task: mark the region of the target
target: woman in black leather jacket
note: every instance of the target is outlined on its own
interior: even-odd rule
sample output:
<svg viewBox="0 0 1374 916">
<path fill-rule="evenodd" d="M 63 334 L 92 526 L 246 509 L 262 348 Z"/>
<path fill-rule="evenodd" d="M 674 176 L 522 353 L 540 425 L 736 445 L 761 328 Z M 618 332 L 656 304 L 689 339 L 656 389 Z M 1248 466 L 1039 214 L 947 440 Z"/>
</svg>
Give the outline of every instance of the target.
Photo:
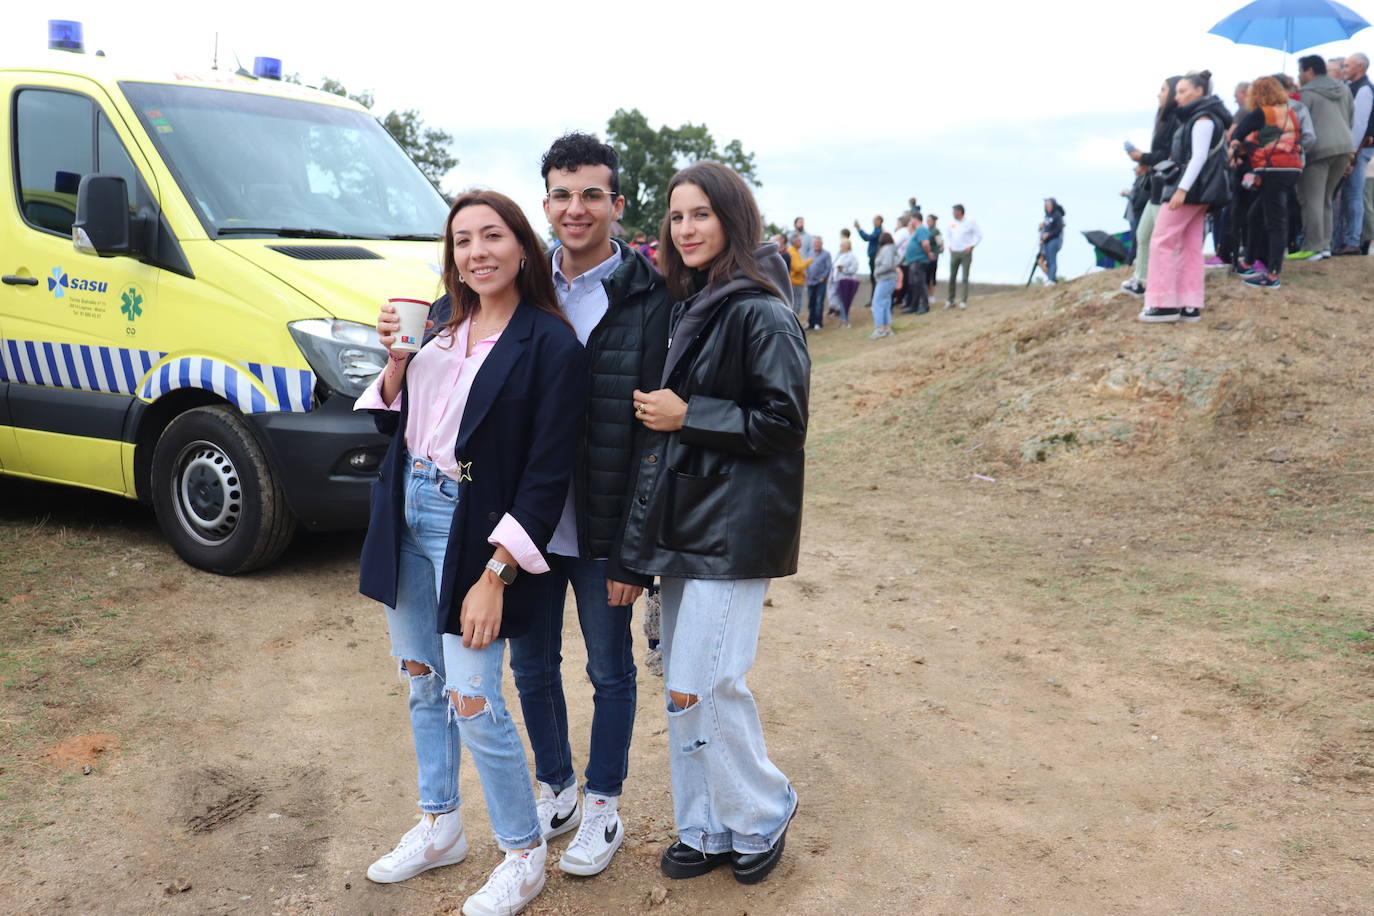
<svg viewBox="0 0 1374 916">
<path fill-rule="evenodd" d="M 627 568 L 662 578 L 662 640 L 677 841 L 664 851 L 660 868 L 671 878 L 691 878 L 728 862 L 740 883 L 760 882 L 778 862 L 798 799 L 785 775 L 768 759 L 759 714 L 744 679 L 754 660 L 768 580 L 796 572 L 800 530 L 810 365 L 803 333 L 784 296 L 790 287 L 787 267 L 774 246 L 755 247 L 763 234 L 759 210 L 746 183 L 726 166 L 704 160 L 679 172 L 668 185 L 670 208 L 660 237 L 672 239 L 659 253 L 668 292 L 681 301 L 675 309 L 662 385 L 658 390 L 634 392 L 634 409 L 647 431 L 623 539 L 622 561 Z"/>
</svg>

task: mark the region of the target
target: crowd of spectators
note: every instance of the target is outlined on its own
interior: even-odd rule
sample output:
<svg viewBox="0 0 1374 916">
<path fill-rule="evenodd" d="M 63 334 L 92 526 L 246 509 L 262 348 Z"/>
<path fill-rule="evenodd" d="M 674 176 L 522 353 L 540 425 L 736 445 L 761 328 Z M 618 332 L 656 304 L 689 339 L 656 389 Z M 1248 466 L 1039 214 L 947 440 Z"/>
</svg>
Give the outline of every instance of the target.
<svg viewBox="0 0 1374 916">
<path fill-rule="evenodd" d="M 892 317 L 894 308 L 911 315 L 927 314 L 936 289 L 939 258 L 949 254 L 950 271 L 946 309 L 967 308 L 972 251 L 982 240 L 981 230 L 960 205 L 953 206 L 948 245 L 936 214 L 924 214 L 914 197 L 896 219 L 896 233 L 886 231 L 884 215 L 875 216 L 868 231 L 856 220 L 853 227 L 866 247 L 873 294 L 866 305 L 872 309 L 874 330 L 869 337 L 877 339 L 893 336 Z M 777 233 L 772 240 L 789 266 L 793 307 L 800 321 L 805 306 L 807 331 L 822 331 L 826 317 L 838 318 L 841 327 L 850 327 L 850 313 L 859 285 L 859 259 L 854 250 L 851 229 L 841 229 L 838 254 L 832 256 L 821 237 L 807 234 L 803 217 L 796 218 L 791 234 Z M 960 289 L 955 282 L 960 271 L 964 280 Z"/>
<path fill-rule="evenodd" d="M 1374 87 L 1368 78 L 1368 56 L 1358 53 L 1328 61 L 1315 54 L 1299 58 L 1297 80 L 1281 73 L 1261 76 L 1235 87 L 1233 112 L 1214 94 L 1210 71 L 1168 77 L 1160 87 L 1151 147 L 1142 151 L 1127 143 L 1127 153 L 1137 166 L 1128 212 L 1135 240 L 1133 275 L 1121 284 L 1124 290 L 1145 300 L 1139 320 L 1156 323 L 1201 321 L 1206 267 L 1229 268 L 1249 287 L 1271 290 L 1280 288 L 1283 263 L 1288 260 L 1319 261 L 1332 257 L 1367 255 L 1374 222 L 1373 182 L 1368 180 L 1374 150 Z M 1210 228 L 1216 253 L 1204 258 L 1203 243 Z"/>
</svg>

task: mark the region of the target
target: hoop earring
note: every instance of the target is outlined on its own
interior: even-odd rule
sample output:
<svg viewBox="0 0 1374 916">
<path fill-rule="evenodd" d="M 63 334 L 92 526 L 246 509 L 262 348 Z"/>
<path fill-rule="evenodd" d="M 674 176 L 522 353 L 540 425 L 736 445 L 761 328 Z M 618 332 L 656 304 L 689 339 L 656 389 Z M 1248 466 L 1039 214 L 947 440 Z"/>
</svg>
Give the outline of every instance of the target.
<svg viewBox="0 0 1374 916">
<path fill-rule="evenodd" d="M 458 274 L 457 278 L 458 282 L 465 285 L 465 280 L 463 276 Z"/>
<path fill-rule="evenodd" d="M 522 270 L 526 267 L 526 259 L 522 258 L 520 262 L 519 269 Z"/>
</svg>

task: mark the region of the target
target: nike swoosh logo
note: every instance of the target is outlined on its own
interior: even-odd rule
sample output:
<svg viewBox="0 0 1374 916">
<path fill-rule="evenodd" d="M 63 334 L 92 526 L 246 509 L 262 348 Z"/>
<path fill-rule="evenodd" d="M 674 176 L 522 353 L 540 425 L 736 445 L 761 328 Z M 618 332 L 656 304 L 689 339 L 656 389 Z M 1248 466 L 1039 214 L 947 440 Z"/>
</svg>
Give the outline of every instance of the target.
<svg viewBox="0 0 1374 916">
<path fill-rule="evenodd" d="M 613 842 L 618 832 L 619 824 L 618 822 L 606 828 L 604 832 L 604 838 L 606 843 L 610 843 Z"/>
<path fill-rule="evenodd" d="M 461 831 L 447 846 L 441 849 L 436 847 L 432 844 L 427 847 L 423 853 L 423 860 L 429 862 L 435 861 L 452 851 L 462 837 Z"/>
<path fill-rule="evenodd" d="M 576 806 L 566 815 L 561 817 L 555 814 L 551 819 L 551 829 L 558 829 L 569 821 L 576 812 Z"/>
</svg>

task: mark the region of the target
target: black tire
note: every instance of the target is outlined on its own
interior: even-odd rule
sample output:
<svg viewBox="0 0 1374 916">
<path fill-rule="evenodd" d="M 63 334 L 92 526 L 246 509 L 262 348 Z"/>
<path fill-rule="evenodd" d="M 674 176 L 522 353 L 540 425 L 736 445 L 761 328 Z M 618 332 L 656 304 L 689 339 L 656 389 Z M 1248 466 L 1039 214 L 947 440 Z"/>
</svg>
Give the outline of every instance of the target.
<svg viewBox="0 0 1374 916">
<path fill-rule="evenodd" d="M 195 408 L 175 417 L 163 431 L 154 448 L 151 472 L 151 492 L 155 512 L 163 533 L 181 558 L 196 568 L 223 575 L 235 575 L 266 566 L 281 556 L 297 527 L 282 490 L 261 446 L 241 416 L 227 405 Z"/>
</svg>

